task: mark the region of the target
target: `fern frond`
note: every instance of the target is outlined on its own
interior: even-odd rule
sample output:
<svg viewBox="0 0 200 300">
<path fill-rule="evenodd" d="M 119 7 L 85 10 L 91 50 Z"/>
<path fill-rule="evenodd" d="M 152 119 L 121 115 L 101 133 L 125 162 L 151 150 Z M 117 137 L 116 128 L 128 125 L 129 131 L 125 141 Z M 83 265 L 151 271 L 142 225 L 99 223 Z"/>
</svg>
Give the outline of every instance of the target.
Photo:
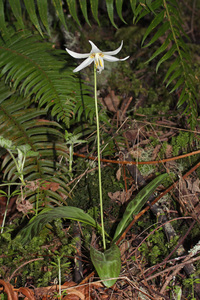
<svg viewBox="0 0 200 300">
<path fill-rule="evenodd" d="M 122 13 L 123 9 L 122 11 L 123 4 L 123 0 L 116 0 L 116 6 L 117 12 L 121 20 L 126 24 L 127 24 L 123 17 Z"/>
<path fill-rule="evenodd" d="M 8 38 L 0 41 L 0 59 L 1 77 L 4 76 L 6 82 L 12 82 L 12 85 L 15 90 L 19 89 L 25 96 L 34 98 L 34 100 L 39 102 L 40 107 L 45 107 L 52 110 L 51 111 L 52 116 L 57 116 L 57 120 L 62 120 L 68 126 L 70 117 L 72 114 L 76 98 L 81 97 L 80 92 L 80 84 L 78 78 L 73 76 L 72 69 L 67 61 L 67 67 L 66 64 L 66 53 L 63 51 L 52 49 L 52 44 L 44 41 L 42 39 L 39 35 L 33 35 L 28 32 L 19 32 L 15 34 L 14 30 L 9 29 L 9 34 L 5 36 Z M 82 86 L 84 90 L 86 87 Z"/>
<path fill-rule="evenodd" d="M 45 29 L 49 36 L 50 34 L 50 30 L 48 20 L 48 11 L 51 4 L 46 0 L 24 0 L 24 3 L 18 0 L 9 0 L 10 8 L 12 12 L 17 21 L 16 29 L 23 29 L 25 26 L 26 18 L 28 18 L 42 36 L 43 36 Z M 67 5 L 69 12 L 73 18 L 77 23 L 80 27 L 80 17 L 77 13 L 77 6 L 80 7 L 82 13 L 87 23 L 90 25 L 87 12 L 88 8 L 87 1 L 85 0 L 66 0 Z M 54 12 L 57 16 L 64 27 L 67 29 L 66 14 L 63 5 L 62 1 L 58 0 L 52 0 L 53 6 L 55 10 Z M 7 7 L 3 0 L 0 0 L 0 24 L 4 34 L 6 33 L 6 28 L 5 15 L 4 11 Z M 117 27 L 114 21 L 114 0 L 105 0 L 108 14 L 110 20 L 113 26 L 117 28 Z M 99 0 L 90 0 L 90 8 L 94 18 L 100 26 L 98 14 L 99 6 Z M 126 23 L 124 19 L 122 14 L 123 10 L 122 11 L 123 0 L 115 0 L 115 4 L 117 13 L 122 21 Z M 131 5 L 133 10 L 136 1 L 130 0 Z M 148 0 L 148 4 L 150 5 L 150 1 Z"/>
<path fill-rule="evenodd" d="M 61 126 L 57 122 L 47 120 L 47 110 L 34 107 L 30 107 L 30 99 L 24 98 L 10 89 L 0 80 L 0 129 L 1 135 L 10 140 L 17 146 L 25 144 L 30 145 L 32 151 L 40 152 L 38 157 L 29 157 L 26 159 L 24 171 L 24 176 L 27 181 L 44 180 L 59 183 L 58 189 L 55 191 L 50 190 L 42 191 L 43 197 L 48 201 L 60 201 L 64 202 L 64 198 L 60 195 L 68 196 L 68 191 L 66 187 L 68 180 L 68 169 L 57 160 L 59 156 L 67 159 L 67 147 L 65 144 Z M 16 173 L 16 166 L 8 153 L 3 160 L 2 167 L 4 174 L 4 179 L 14 182 L 18 179 L 18 175 Z M 30 197 L 35 198 L 35 192 L 32 192 Z"/>
<path fill-rule="evenodd" d="M 174 0 L 162 0 L 162 3 L 158 0 L 151 4 L 151 9 L 153 9 L 155 16 L 148 28 L 143 38 L 142 45 L 153 31 L 157 30 L 145 47 L 147 47 L 158 41 L 161 37 L 165 39 L 160 47 L 154 52 L 147 62 L 149 62 L 158 56 L 162 55 L 158 62 L 157 61 L 156 71 L 158 71 L 159 67 L 165 62 L 170 60 L 171 64 L 164 78 L 167 87 L 172 85 L 171 92 L 182 90 L 181 96 L 178 102 L 178 106 L 183 105 L 187 100 L 187 106 L 184 112 L 189 115 L 188 121 L 193 129 L 195 125 L 197 117 L 197 107 L 196 102 L 197 96 L 195 88 L 195 75 L 191 67 L 189 50 L 187 45 L 183 39 L 183 36 L 188 39 L 182 27 L 182 23 L 177 2 Z M 159 11 L 155 12 L 155 7 L 158 11 L 158 4 L 161 4 Z M 140 19 L 141 15 L 137 18 Z M 143 14 L 146 14 L 146 10 Z"/>
<path fill-rule="evenodd" d="M 114 21 L 114 8 L 113 1 L 115 0 L 106 0 L 106 3 L 108 15 L 111 22 L 114 27 L 117 28 L 117 27 Z"/>
<path fill-rule="evenodd" d="M 95 20 L 97 21 L 98 25 L 100 25 L 99 19 L 98 16 L 98 8 L 99 0 L 90 0 L 90 2 L 91 10 Z"/>
<path fill-rule="evenodd" d="M 48 5 L 47 0 L 37 0 L 37 3 L 39 15 L 42 23 L 46 29 L 47 32 L 49 36 L 51 35 L 49 26 L 48 17 Z"/>
<path fill-rule="evenodd" d="M 91 25 L 88 18 L 87 9 L 87 0 L 79 0 L 79 5 L 80 3 L 81 10 L 85 19 L 87 23 L 91 26 Z"/>
<path fill-rule="evenodd" d="M 39 22 L 38 17 L 36 12 L 35 1 L 33 0 L 24 0 L 24 3 L 27 11 L 29 15 L 30 19 L 34 25 L 37 30 L 38 30 L 41 35 L 43 35 Z"/>
</svg>

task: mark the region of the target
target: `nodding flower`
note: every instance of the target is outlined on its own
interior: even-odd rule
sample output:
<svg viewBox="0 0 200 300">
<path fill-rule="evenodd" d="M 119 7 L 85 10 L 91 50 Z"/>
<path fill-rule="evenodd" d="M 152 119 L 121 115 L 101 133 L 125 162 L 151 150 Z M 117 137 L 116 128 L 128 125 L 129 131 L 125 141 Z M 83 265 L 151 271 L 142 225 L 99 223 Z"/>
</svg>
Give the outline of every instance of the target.
<svg viewBox="0 0 200 300">
<path fill-rule="evenodd" d="M 66 48 L 66 50 L 71 56 L 75 58 L 80 59 L 86 58 L 78 67 L 73 70 L 73 72 L 77 72 L 83 69 L 88 66 L 93 62 L 94 62 L 98 73 L 101 73 L 102 70 L 104 70 L 104 60 L 111 62 L 122 61 L 123 61 L 129 58 L 129 56 L 125 57 L 126 58 L 120 59 L 112 56 L 120 52 L 120 49 L 121 51 L 123 44 L 123 40 L 121 43 L 120 47 L 113 51 L 103 52 L 91 41 L 88 42 L 91 44 L 92 48 L 90 53 L 83 54 L 77 53 Z"/>
</svg>

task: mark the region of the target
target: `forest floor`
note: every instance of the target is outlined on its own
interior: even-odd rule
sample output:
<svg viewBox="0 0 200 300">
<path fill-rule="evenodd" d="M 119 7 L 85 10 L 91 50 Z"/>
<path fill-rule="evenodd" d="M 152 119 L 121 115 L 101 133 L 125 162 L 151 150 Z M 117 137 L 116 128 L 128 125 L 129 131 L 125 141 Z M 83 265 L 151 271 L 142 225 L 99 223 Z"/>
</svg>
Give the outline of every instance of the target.
<svg viewBox="0 0 200 300">
<path fill-rule="evenodd" d="M 120 249 L 122 265 L 120 275 L 113 287 L 106 288 L 95 272 L 90 260 L 89 253 L 90 241 L 97 246 L 100 239 L 91 228 L 64 220 L 58 220 L 44 229 L 39 236 L 34 238 L 32 242 L 24 247 L 18 242 L 13 242 L 12 237 L 18 225 L 23 223 L 24 217 L 16 208 L 16 197 L 10 198 L 5 228 L 1 238 L 0 261 L 4 271 L 4 276 L 0 278 L 0 284 L 5 293 L 0 294 L 0 299 L 43 299 L 84 300 L 95 299 L 200 299 L 200 254 L 194 251 L 200 249 L 200 205 L 200 134 L 199 119 L 195 129 L 191 129 L 188 120 L 176 106 L 178 95 L 172 95 L 161 82 L 168 66 L 164 65 L 162 71 L 155 75 L 155 65 L 145 65 L 148 49 L 139 49 L 138 44 L 145 29 L 131 26 L 127 30 L 121 57 L 132 54 L 128 62 L 116 64 L 111 68 L 106 64 L 105 73 L 98 77 L 98 96 L 102 111 L 107 113 L 111 126 L 101 123 L 102 146 L 109 144 L 102 156 L 102 175 L 105 223 L 106 229 L 111 234 L 119 221 L 127 205 L 147 183 L 160 174 L 167 172 L 169 175 L 148 200 L 139 214 L 133 216 L 131 224 L 117 243 Z M 73 193 L 67 204 L 77 206 L 90 213 L 99 214 L 97 194 L 98 184 L 96 153 L 84 144 L 74 149 L 74 173 L 68 187 Z M 76 45 L 84 39 L 96 41 L 99 48 L 111 49 L 118 44 L 124 34 L 123 29 L 108 32 L 99 27 L 90 29 L 86 26 L 81 37 L 76 41 Z M 92 86 L 92 81 L 89 68 L 84 75 L 85 81 Z M 1 218 L 5 212 L 6 198 L 1 196 Z M 83 47 L 77 46 L 76 52 L 87 52 L 88 46 L 84 41 Z M 134 42 L 130 42 L 130 36 L 137 31 Z M 114 42 L 109 41 L 114 33 Z M 60 275 L 62 284 L 58 285 Z"/>
</svg>

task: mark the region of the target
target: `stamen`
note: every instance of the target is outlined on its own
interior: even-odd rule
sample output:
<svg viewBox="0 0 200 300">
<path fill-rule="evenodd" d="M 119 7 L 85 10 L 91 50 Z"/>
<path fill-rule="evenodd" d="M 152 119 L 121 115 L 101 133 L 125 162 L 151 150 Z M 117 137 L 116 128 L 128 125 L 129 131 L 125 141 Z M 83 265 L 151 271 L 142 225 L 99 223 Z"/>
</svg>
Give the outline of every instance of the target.
<svg viewBox="0 0 200 300">
<path fill-rule="evenodd" d="M 95 61 L 96 68 L 98 68 L 99 64 L 99 62 L 100 61 L 96 60 Z"/>
</svg>

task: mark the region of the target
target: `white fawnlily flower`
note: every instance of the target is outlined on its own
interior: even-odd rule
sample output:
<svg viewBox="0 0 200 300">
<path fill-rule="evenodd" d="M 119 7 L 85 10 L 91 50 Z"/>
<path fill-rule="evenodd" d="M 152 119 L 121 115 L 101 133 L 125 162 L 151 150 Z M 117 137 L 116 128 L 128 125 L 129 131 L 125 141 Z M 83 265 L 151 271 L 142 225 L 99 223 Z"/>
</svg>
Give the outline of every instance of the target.
<svg viewBox="0 0 200 300">
<path fill-rule="evenodd" d="M 72 57 L 80 59 L 85 58 L 86 58 L 77 68 L 73 70 L 73 72 L 77 72 L 88 66 L 93 62 L 94 62 L 98 73 L 101 73 L 102 70 L 104 70 L 104 60 L 111 62 L 122 61 L 123 61 L 129 58 L 129 56 L 123 59 L 119 59 L 115 57 L 112 56 L 115 55 L 121 50 L 121 49 L 123 45 L 123 40 L 121 43 L 120 47 L 113 51 L 103 52 L 91 41 L 89 41 L 92 47 L 92 48 L 90 53 L 82 54 L 74 52 L 66 48 L 66 50 Z"/>
</svg>

